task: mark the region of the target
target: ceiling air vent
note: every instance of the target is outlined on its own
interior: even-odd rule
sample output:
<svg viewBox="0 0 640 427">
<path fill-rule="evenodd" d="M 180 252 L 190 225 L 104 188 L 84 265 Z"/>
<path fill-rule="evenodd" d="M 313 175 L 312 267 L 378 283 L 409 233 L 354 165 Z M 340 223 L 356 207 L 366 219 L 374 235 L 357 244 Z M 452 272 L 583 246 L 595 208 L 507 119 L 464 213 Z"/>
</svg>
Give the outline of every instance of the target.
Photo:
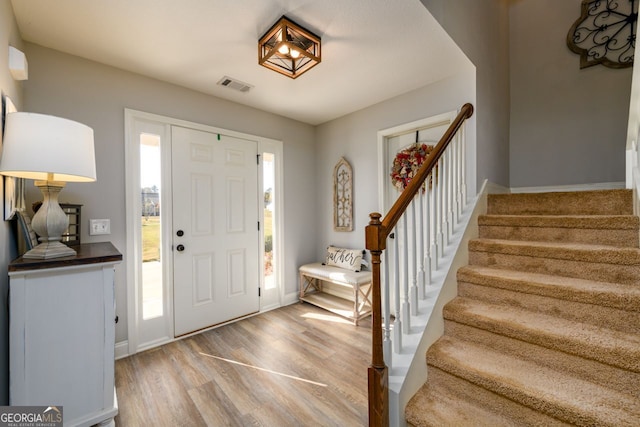
<svg viewBox="0 0 640 427">
<path fill-rule="evenodd" d="M 226 76 L 225 75 L 222 79 L 217 82 L 218 85 L 224 86 L 231 89 L 242 92 L 247 92 L 254 86 L 249 84 L 248 84 L 233 78 Z"/>
</svg>

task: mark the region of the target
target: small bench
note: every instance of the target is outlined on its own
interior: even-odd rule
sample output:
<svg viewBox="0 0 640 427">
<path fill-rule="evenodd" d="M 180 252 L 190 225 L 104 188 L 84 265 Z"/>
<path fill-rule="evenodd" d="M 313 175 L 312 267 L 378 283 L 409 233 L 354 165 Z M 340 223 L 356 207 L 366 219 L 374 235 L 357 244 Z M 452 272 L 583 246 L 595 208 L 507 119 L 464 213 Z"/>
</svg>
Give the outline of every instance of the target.
<svg viewBox="0 0 640 427">
<path fill-rule="evenodd" d="M 300 300 L 317 306 L 349 319 L 357 326 L 359 321 L 371 314 L 371 302 L 370 298 L 372 277 L 369 271 L 356 272 L 338 267 L 324 265 L 320 263 L 305 264 L 299 268 L 300 284 Z M 323 292 L 323 281 L 336 285 L 351 288 L 353 297 L 353 301 Z"/>
</svg>

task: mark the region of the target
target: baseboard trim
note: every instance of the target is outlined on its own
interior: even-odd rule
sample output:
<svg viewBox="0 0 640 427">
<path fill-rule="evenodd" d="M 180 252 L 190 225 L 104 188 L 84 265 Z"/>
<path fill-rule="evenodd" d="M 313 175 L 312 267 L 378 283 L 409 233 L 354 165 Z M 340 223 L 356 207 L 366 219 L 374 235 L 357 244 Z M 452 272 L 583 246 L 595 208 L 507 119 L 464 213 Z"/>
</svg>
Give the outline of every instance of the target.
<svg viewBox="0 0 640 427">
<path fill-rule="evenodd" d="M 129 356 L 128 350 L 129 343 L 128 345 L 128 340 L 124 340 L 115 344 L 115 360 L 121 359 L 126 357 Z"/>
<path fill-rule="evenodd" d="M 282 306 L 285 306 L 290 305 L 299 301 L 299 293 L 297 292 L 293 292 L 284 295 L 283 302 Z"/>
<path fill-rule="evenodd" d="M 508 194 L 512 192 L 512 190 L 508 187 L 503 186 L 498 184 L 495 184 L 487 180 L 485 180 L 483 184 L 483 187 L 478 194 L 482 194 L 485 186 L 486 188 L 486 193 L 489 194 Z"/>
<path fill-rule="evenodd" d="M 625 182 L 609 182 L 605 183 L 600 183 L 580 184 L 570 185 L 548 186 L 526 187 L 511 187 L 511 193 L 529 193 L 552 192 L 582 191 L 595 190 L 599 190 L 622 189 L 626 188 Z"/>
</svg>

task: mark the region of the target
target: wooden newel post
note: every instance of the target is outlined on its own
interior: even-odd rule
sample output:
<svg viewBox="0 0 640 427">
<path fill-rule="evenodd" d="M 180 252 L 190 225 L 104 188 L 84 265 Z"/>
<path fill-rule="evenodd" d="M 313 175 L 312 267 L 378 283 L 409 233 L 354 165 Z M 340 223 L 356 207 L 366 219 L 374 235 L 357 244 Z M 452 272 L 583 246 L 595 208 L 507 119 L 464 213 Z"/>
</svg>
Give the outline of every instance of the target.
<svg viewBox="0 0 640 427">
<path fill-rule="evenodd" d="M 369 427 L 385 427 L 389 425 L 388 395 L 388 369 L 384 362 L 383 349 L 381 298 L 381 273 L 380 269 L 382 252 L 386 247 L 387 234 L 380 220 L 381 213 L 370 213 L 370 224 L 365 228 L 366 236 L 366 248 L 371 252 L 372 276 L 372 361 L 368 371 L 369 415 Z"/>
</svg>

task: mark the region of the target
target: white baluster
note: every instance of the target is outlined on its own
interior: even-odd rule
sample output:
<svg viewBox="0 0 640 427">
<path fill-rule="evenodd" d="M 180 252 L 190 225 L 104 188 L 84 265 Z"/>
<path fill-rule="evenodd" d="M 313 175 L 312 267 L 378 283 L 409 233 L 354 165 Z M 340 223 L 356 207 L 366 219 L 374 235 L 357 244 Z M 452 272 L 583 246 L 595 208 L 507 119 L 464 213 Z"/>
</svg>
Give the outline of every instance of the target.
<svg viewBox="0 0 640 427">
<path fill-rule="evenodd" d="M 383 314 L 383 351 L 385 363 L 388 366 L 392 366 L 392 347 L 390 317 L 391 308 L 390 297 L 389 266 L 390 268 L 389 261 L 388 250 L 385 250 L 382 255 L 384 277 L 382 286 L 383 286 L 384 297 Z"/>
<path fill-rule="evenodd" d="M 443 193 L 442 196 L 443 200 L 442 211 L 443 219 L 442 217 L 443 229 L 443 249 L 449 246 L 449 219 L 448 215 L 449 205 L 449 195 L 450 191 L 449 186 L 449 174 L 448 153 L 446 149 L 442 156 L 441 161 L 443 169 L 442 171 L 443 183 L 442 189 Z"/>
<path fill-rule="evenodd" d="M 400 353 L 402 349 L 402 327 L 400 297 L 400 267 L 399 246 L 398 242 L 399 238 L 397 226 L 394 230 L 394 285 L 395 299 L 394 297 L 395 316 L 393 326 L 393 348 L 395 353 Z"/>
<path fill-rule="evenodd" d="M 454 174 L 453 151 L 450 146 L 447 156 L 448 170 L 448 211 L 447 209 L 448 227 L 447 231 L 448 233 L 448 240 L 450 243 L 453 236 L 454 227 L 455 223 L 454 212 L 454 202 L 455 194 L 453 174 Z"/>
<path fill-rule="evenodd" d="M 437 243 L 437 193 L 436 189 L 437 185 L 437 173 L 432 172 L 431 176 L 432 182 L 432 188 L 430 192 L 430 211 L 428 211 L 431 234 L 431 239 L 430 243 L 431 247 L 430 254 L 432 271 L 438 270 L 439 263 Z"/>
<path fill-rule="evenodd" d="M 402 279 L 403 291 L 402 297 L 403 299 L 401 311 L 402 315 L 402 329 L 403 333 L 408 334 L 410 330 L 410 314 L 409 291 L 409 270 L 408 247 L 408 219 L 406 213 L 401 217 L 402 225 L 402 236 L 403 244 L 402 259 L 403 275 Z"/>
<path fill-rule="evenodd" d="M 425 216 L 426 224 L 425 228 L 426 232 L 425 241 L 425 252 L 424 256 L 425 272 L 425 285 L 430 285 L 431 283 L 432 262 L 431 259 L 431 247 L 432 243 L 431 236 L 431 222 L 432 220 L 431 205 L 430 201 L 432 196 L 432 190 L 430 187 L 429 183 L 431 179 L 431 175 L 427 180 L 425 199 Z"/>
<path fill-rule="evenodd" d="M 451 157 L 450 161 L 451 163 L 451 187 L 450 192 L 451 196 L 451 213 L 453 228 L 458 224 L 458 218 L 457 209 L 458 203 L 456 199 L 456 195 L 458 192 L 458 166 L 456 157 L 457 155 L 456 139 L 454 137 L 449 146 L 449 150 Z"/>
<path fill-rule="evenodd" d="M 464 126 L 459 130 L 460 134 L 460 140 L 462 141 L 461 146 L 462 169 L 461 180 L 461 201 L 463 210 L 466 207 L 467 203 L 466 175 L 466 147 L 464 143 L 465 139 L 464 134 Z"/>
<path fill-rule="evenodd" d="M 419 266 L 418 275 L 418 296 L 421 300 L 425 299 L 425 253 L 424 216 L 424 201 L 425 195 L 424 191 L 420 191 L 418 197 L 418 202 L 419 208 L 417 217 L 413 216 L 418 219 L 418 234 L 419 238 L 418 243 L 418 262 Z M 425 189 L 428 185 L 428 178 L 425 182 Z"/>
<path fill-rule="evenodd" d="M 416 316 L 418 313 L 418 301 L 417 272 L 416 258 L 417 240 L 418 237 L 416 232 L 417 228 L 415 201 L 415 196 L 411 203 L 411 210 L 412 224 L 410 236 L 411 246 L 411 251 L 408 255 L 410 260 L 411 286 L 410 293 L 410 303 L 411 315 Z M 408 223 L 408 212 L 406 216 Z"/>
<path fill-rule="evenodd" d="M 459 178 L 460 170 L 459 145 L 459 143 L 457 136 L 453 141 L 453 148 L 454 169 L 453 173 L 454 183 L 453 191 L 454 205 L 453 210 L 455 218 L 455 225 L 458 225 L 460 222 L 460 211 L 459 188 L 460 182 Z"/>
<path fill-rule="evenodd" d="M 443 230 L 444 218 L 443 211 L 444 213 L 443 200 L 443 171 L 442 158 L 438 162 L 438 176 L 436 188 L 437 198 L 436 196 L 437 201 L 436 212 L 437 238 L 436 242 L 438 259 L 441 259 L 443 255 L 444 243 L 444 235 Z"/>
</svg>

